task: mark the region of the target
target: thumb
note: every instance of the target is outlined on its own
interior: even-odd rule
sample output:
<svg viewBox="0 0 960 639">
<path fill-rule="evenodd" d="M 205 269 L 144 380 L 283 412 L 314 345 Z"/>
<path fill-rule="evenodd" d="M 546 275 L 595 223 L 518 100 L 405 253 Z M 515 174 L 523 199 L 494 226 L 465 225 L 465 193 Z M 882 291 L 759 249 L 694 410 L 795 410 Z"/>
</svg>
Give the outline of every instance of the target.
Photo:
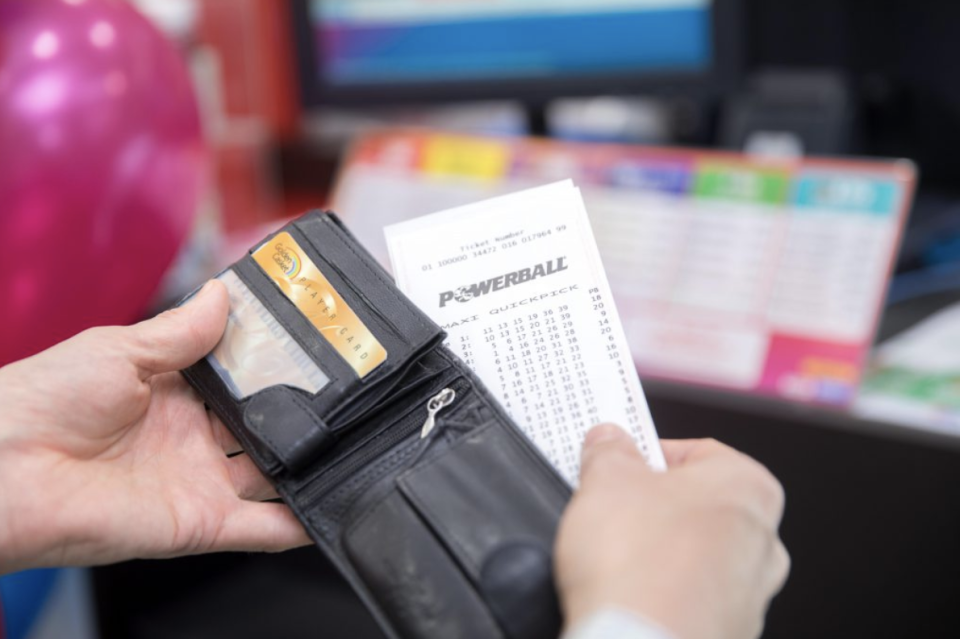
<svg viewBox="0 0 960 639">
<path fill-rule="evenodd" d="M 647 472 L 649 469 L 634 441 L 628 433 L 615 424 L 603 424 L 593 428 L 586 436 L 581 456 L 581 472 L 580 483 L 582 488 L 614 476 L 620 478 L 623 473 Z"/>
<path fill-rule="evenodd" d="M 208 281 L 199 292 L 183 306 L 162 313 L 156 317 L 128 328 L 133 338 L 132 360 L 140 370 L 143 377 L 166 372 L 176 371 L 190 366 L 212 351 L 223 335 L 229 311 L 229 299 L 225 286 L 217 280 Z"/>
</svg>

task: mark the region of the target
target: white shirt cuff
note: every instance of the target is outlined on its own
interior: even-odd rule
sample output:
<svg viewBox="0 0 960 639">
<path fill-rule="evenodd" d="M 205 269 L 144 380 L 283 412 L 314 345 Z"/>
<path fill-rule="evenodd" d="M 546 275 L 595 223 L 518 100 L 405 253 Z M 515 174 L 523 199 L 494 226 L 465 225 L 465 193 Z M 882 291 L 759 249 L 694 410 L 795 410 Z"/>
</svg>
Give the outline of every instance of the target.
<svg viewBox="0 0 960 639">
<path fill-rule="evenodd" d="M 614 609 L 606 609 L 592 615 L 565 634 L 563 639 L 673 639 L 669 633 L 657 625 L 636 614 Z"/>
</svg>

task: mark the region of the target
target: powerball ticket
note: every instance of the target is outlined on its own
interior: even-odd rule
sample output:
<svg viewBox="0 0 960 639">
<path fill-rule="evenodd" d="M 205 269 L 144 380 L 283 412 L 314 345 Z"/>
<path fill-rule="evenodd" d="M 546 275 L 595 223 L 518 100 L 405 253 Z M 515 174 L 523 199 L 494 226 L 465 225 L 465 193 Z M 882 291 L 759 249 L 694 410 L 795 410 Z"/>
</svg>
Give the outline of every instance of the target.
<svg viewBox="0 0 960 639">
<path fill-rule="evenodd" d="M 415 219 L 385 228 L 393 271 L 400 289 L 448 332 L 448 346 L 470 365 L 525 433 L 573 487 L 578 483 L 580 450 L 585 433 L 596 424 L 610 421 L 628 429 L 651 468 L 666 468 L 656 432 L 607 281 L 579 189 L 566 181 Z"/>
</svg>

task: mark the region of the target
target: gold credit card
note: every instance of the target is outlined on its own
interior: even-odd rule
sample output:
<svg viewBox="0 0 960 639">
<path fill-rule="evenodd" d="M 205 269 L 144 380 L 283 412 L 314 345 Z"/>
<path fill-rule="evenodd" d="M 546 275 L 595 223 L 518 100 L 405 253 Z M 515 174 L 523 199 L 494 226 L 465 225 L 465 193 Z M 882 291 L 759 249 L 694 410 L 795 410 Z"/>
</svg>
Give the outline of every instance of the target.
<svg viewBox="0 0 960 639">
<path fill-rule="evenodd" d="M 349 306 L 289 233 L 282 232 L 253 252 L 254 259 L 267 275 L 306 317 L 320 333 L 354 370 L 361 379 L 387 360 L 387 352 L 372 333 Z"/>
</svg>

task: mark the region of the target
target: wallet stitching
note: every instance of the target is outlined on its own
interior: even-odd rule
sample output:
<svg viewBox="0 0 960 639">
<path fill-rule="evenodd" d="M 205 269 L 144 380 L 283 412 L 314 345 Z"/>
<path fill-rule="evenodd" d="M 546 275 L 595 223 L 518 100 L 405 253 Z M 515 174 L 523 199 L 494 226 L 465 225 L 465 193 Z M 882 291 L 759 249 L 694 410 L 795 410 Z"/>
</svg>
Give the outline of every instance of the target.
<svg viewBox="0 0 960 639">
<path fill-rule="evenodd" d="M 389 454 L 364 471 L 338 487 L 326 497 L 332 499 L 351 490 L 361 493 L 374 483 L 380 480 L 395 466 L 400 464 L 416 450 L 416 446 L 409 446 Z M 319 517 L 340 519 L 356 502 L 362 496 L 358 495 L 328 512 L 320 506 L 316 514 L 308 514 L 309 520 L 323 532 L 329 534 L 335 532 L 330 524 L 325 521 L 321 521 Z M 369 507 L 374 508 L 378 502 L 376 502 Z M 357 519 L 361 519 L 367 515 L 362 515 Z"/>
<path fill-rule="evenodd" d="M 351 492 L 361 492 L 371 484 L 376 482 L 384 476 L 396 465 L 402 462 L 410 453 L 409 447 L 403 447 L 385 455 L 356 475 L 338 486 L 326 496 L 332 501 L 338 497 L 347 495 Z M 355 500 L 354 499 L 331 509 L 330 514 L 338 516 L 344 514 Z"/>
<path fill-rule="evenodd" d="M 409 450 L 405 447 L 393 451 L 383 456 L 359 472 L 320 497 L 316 502 L 329 502 L 345 494 L 369 484 L 371 479 L 375 481 L 384 475 L 384 466 L 388 470 L 399 458 L 403 458 Z M 339 514 L 348 507 L 344 506 L 331 510 L 331 514 Z"/>
</svg>

